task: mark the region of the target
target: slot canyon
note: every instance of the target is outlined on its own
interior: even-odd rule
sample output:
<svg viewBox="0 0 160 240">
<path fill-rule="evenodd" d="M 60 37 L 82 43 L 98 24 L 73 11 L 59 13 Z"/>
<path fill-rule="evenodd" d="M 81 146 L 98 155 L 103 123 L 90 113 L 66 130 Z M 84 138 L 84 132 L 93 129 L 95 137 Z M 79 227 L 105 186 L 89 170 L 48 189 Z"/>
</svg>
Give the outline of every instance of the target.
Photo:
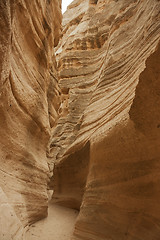
<svg viewBox="0 0 160 240">
<path fill-rule="evenodd" d="M 0 160 L 0 240 L 160 240 L 160 87 L 160 0 L 73 0 L 62 16 L 62 0 L 0 0 L 0 7 Z"/>
</svg>

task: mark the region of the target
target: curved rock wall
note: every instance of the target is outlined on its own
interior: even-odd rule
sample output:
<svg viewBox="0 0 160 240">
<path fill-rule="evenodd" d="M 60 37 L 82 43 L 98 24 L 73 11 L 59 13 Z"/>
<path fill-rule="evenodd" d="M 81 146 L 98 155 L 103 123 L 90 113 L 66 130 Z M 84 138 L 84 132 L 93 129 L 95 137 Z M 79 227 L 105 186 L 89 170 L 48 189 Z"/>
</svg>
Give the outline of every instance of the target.
<svg viewBox="0 0 160 240">
<path fill-rule="evenodd" d="M 160 198 L 159 173 L 160 138 L 159 133 L 160 124 L 159 107 L 160 49 L 158 43 L 160 39 L 160 0 L 74 0 L 64 15 L 62 37 L 58 46 L 61 21 L 60 0 L 17 1 L 1 0 L 0 5 L 0 134 L 0 154 L 1 158 L 0 175 L 0 223 L 2 240 L 23 239 L 24 227 L 47 215 L 48 196 L 47 189 L 54 190 L 53 201 L 66 206 L 80 210 L 72 240 L 104 240 L 108 239 L 117 240 L 159 240 L 160 236 L 159 224 L 160 220 L 159 203 Z M 59 81 L 58 85 L 57 64 L 58 61 Z M 56 60 L 53 46 L 56 50 Z"/>
<path fill-rule="evenodd" d="M 160 152 L 159 111 L 158 109 L 160 98 L 158 93 L 160 76 L 159 68 L 160 58 L 160 45 L 157 50 L 147 59 L 145 70 L 140 74 L 140 78 L 133 104 L 129 113 L 130 118 L 117 124 L 106 137 L 102 138 L 99 142 L 95 142 L 91 145 L 90 156 L 90 166 L 86 189 L 83 200 L 79 217 L 76 226 L 73 239 L 79 240 L 80 239 L 129 239 L 133 240 L 144 239 L 150 240 L 155 239 L 159 240 L 160 234 L 159 226 L 160 218 L 160 213 L 158 205 L 160 198 L 159 174 L 160 166 L 159 158 Z"/>
<path fill-rule="evenodd" d="M 48 156 L 55 165 L 51 186 L 55 190 L 53 200 L 60 203 L 75 208 L 78 195 L 76 189 L 81 193 L 79 206 L 80 212 L 72 239 L 77 240 L 131 239 L 130 240 L 159 239 L 160 235 L 159 225 L 160 215 L 157 205 L 160 199 L 159 192 L 160 188 L 158 184 L 159 180 L 159 113 L 158 109 L 159 101 L 159 51 L 157 47 L 160 37 L 160 1 L 126 0 L 121 1 L 107 0 L 92 1 L 76 0 L 68 7 L 68 11 L 64 14 L 62 39 L 56 50 L 60 79 L 59 85 L 62 91 L 62 101 L 59 111 L 60 117 L 54 130 L 50 143 Z M 83 150 L 89 141 L 88 155 L 79 155 Z M 79 185 L 73 178 L 72 172 L 77 172 L 79 179 Z M 79 169 L 82 162 L 87 168 L 88 173 Z M 58 177 L 65 173 L 67 177 Z M 79 161 L 81 164 L 74 164 Z"/>
<path fill-rule="evenodd" d="M 46 154 L 46 149 L 52 128 L 58 116 L 57 110 L 60 103 L 59 89 L 57 85 L 57 74 L 55 56 L 53 46 L 57 45 L 60 36 L 61 16 L 61 1 L 58 0 L 46 1 L 41 0 L 37 1 L 20 0 L 16 1 L 2 0 L 0 3 L 0 27 L 1 31 L 0 38 L 0 137 L 0 154 L 1 158 L 0 173 L 0 185 L 4 193 L 7 197 L 8 204 L 13 207 L 20 222 L 24 226 L 47 215 L 48 196 L 47 193 L 47 184 L 49 180 L 49 171 Z M 3 229 L 5 233 L 7 231 L 11 234 L 2 239 L 9 240 L 12 234 L 13 239 L 19 239 L 18 233 L 13 233 L 11 228 Z"/>
</svg>

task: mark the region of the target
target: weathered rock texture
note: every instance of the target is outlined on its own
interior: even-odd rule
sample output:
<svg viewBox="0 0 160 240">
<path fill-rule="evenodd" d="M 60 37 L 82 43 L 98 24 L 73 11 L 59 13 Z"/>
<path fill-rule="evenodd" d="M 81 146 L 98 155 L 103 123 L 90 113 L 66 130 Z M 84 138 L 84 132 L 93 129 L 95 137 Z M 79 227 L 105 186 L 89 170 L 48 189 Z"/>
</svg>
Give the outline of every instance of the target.
<svg viewBox="0 0 160 240">
<path fill-rule="evenodd" d="M 17 225 L 21 224 L 23 227 L 30 223 L 47 215 L 47 206 L 48 202 L 47 189 L 47 185 L 49 178 L 49 170 L 47 162 L 46 151 L 47 146 L 50 136 L 50 132 L 55 122 L 58 115 L 57 110 L 59 106 L 59 92 L 57 84 L 57 78 L 55 57 L 53 47 L 57 45 L 60 33 L 61 17 L 61 1 L 57 0 L 47 1 L 42 0 L 34 1 L 24 0 L 20 1 L 1 0 L 0 5 L 0 106 L 0 154 L 1 158 L 0 171 L 0 185 L 6 200 L 5 201 L 15 213 L 13 214 L 14 222 L 17 217 Z M 19 231 L 9 227 L 13 222 L 9 216 L 3 216 L 3 198 L 0 207 L 2 207 L 2 213 L 0 226 L 4 226 L 0 230 L 2 235 L 1 239 L 14 239 L 16 240 L 21 239 Z M 5 223 L 7 221 L 11 221 L 11 223 Z M 8 231 L 8 235 L 4 234 Z"/>
<path fill-rule="evenodd" d="M 23 0 L 0 0 L 0 7 L 0 137 L 0 154 L 1 158 L 0 173 L 0 239 L 5 240 L 22 240 L 24 236 L 24 227 L 37 220 L 47 215 L 48 196 L 47 187 L 54 190 L 53 201 L 80 210 L 72 240 L 160 240 L 160 210 L 159 206 L 160 198 L 160 132 L 160 114 L 159 110 L 160 102 L 160 48 L 158 44 L 160 39 L 160 0 L 75 0 L 69 7 L 64 16 L 62 40 L 56 49 L 60 81 L 58 87 L 56 63 L 53 47 L 57 46 L 60 34 L 61 14 L 59 0 L 39 0 L 35 1 Z"/>
<path fill-rule="evenodd" d="M 160 38 L 160 2 L 156 0 L 123 0 L 119 1 L 111 0 L 88 1 L 84 0 L 74 0 L 64 15 L 62 39 L 57 49 L 57 55 L 60 78 L 59 85 L 62 91 L 62 100 L 59 112 L 61 116 L 57 122 L 49 148 L 48 155 L 55 164 L 54 173 L 50 186 L 55 190 L 53 200 L 62 204 L 76 208 L 81 206 L 79 215 L 72 240 L 154 240 L 160 239 L 160 210 L 159 206 L 160 196 L 160 158 L 160 117 L 159 113 L 160 97 L 160 49 L 158 45 Z"/>
</svg>

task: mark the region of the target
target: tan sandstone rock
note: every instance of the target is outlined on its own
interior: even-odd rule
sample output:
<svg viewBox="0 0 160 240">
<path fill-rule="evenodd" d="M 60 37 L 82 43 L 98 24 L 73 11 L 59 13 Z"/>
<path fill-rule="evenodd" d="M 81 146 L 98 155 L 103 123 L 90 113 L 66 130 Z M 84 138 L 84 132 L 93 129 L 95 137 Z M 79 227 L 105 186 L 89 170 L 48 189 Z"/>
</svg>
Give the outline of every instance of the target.
<svg viewBox="0 0 160 240">
<path fill-rule="evenodd" d="M 46 154 L 46 150 L 52 128 L 58 116 L 58 110 L 60 103 L 59 89 L 57 85 L 57 74 L 55 57 L 53 47 L 57 45 L 59 39 L 61 24 L 61 1 L 57 0 L 48 1 L 38 0 L 40 1 L 18 0 L 13 1 L 3 0 L 0 3 L 0 104 L 0 154 L 1 158 L 0 171 L 0 185 L 8 200 L 9 208 L 13 208 L 17 217 L 17 224 L 21 223 L 23 227 L 47 215 L 47 207 L 48 203 L 47 186 L 49 179 L 49 171 Z M 11 235 L 15 240 L 22 239 L 16 236 L 12 228 L 3 229 L 3 231 L 8 231 L 8 235 L 0 238 L 2 240 L 9 240 Z M 13 223 L 12 218 L 8 214 L 7 209 L 5 218 L 0 218 L 3 226 L 8 226 Z M 3 224 L 3 219 L 8 222 Z"/>
<path fill-rule="evenodd" d="M 60 111 L 61 117 L 57 120 L 57 125 L 53 130 L 48 155 L 55 164 L 53 177 L 50 184 L 54 190 L 53 201 L 75 208 L 80 208 L 80 213 L 75 228 L 72 240 L 156 240 L 160 239 L 160 213 L 159 209 L 160 193 L 159 157 L 160 151 L 159 126 L 160 122 L 159 109 L 160 52 L 157 46 L 160 39 L 160 2 L 156 0 L 123 0 L 119 1 L 113 0 L 102 0 L 96 1 L 74 0 L 64 15 L 62 38 L 56 50 L 60 79 L 59 83 L 65 103 Z"/>
<path fill-rule="evenodd" d="M 9 240 L 13 239 L 20 240 L 25 239 L 24 236 L 24 229 L 22 224 L 16 215 L 14 210 L 12 206 L 10 204 L 6 196 L 1 188 L 0 189 L 0 239 L 5 240 Z"/>
<path fill-rule="evenodd" d="M 160 240 L 160 210 L 159 206 L 160 198 L 160 161 L 160 116 L 159 112 L 160 100 L 160 44 L 160 0 L 74 0 L 64 15 L 62 36 L 59 44 L 61 21 L 60 0 L 39 0 L 35 1 L 23 0 L 1 0 L 0 5 L 0 135 L 0 154 L 1 158 L 0 173 L 0 240 L 20 240 L 24 238 L 25 227 L 38 220 L 47 216 L 48 198 L 48 190 L 54 190 L 52 201 L 68 207 L 80 209 L 73 235 L 71 240 Z M 59 80 L 58 84 L 57 63 L 58 64 Z"/>
</svg>

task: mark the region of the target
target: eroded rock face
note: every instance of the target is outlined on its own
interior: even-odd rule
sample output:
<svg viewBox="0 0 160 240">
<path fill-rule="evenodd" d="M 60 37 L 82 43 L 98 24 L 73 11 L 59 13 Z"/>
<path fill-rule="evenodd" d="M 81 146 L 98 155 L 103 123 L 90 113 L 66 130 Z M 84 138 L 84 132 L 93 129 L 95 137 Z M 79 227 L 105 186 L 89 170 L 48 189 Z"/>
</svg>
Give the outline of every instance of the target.
<svg viewBox="0 0 160 240">
<path fill-rule="evenodd" d="M 2 0 L 0 3 L 0 27 L 1 31 L 0 38 L 0 137 L 0 154 L 1 158 L 0 173 L 0 185 L 4 193 L 7 197 L 8 204 L 14 208 L 17 217 L 23 226 L 46 216 L 48 200 L 47 191 L 47 184 L 49 180 L 49 171 L 46 154 L 46 150 L 50 135 L 51 130 L 58 116 L 57 110 L 60 104 L 59 95 L 59 90 L 57 84 L 57 74 L 55 57 L 53 47 L 57 45 L 59 39 L 61 22 L 61 1 L 57 0 L 47 1 L 39 0 L 41 1 L 16 1 Z M 13 234 L 16 240 L 20 238 Z M 12 239 L 8 236 L 7 240 Z M 8 231 L 12 231 L 9 227 Z M 1 239 L 7 239 L 2 237 Z"/>
<path fill-rule="evenodd" d="M 159 140 L 159 82 L 160 78 L 159 65 L 160 57 L 158 43 L 160 39 L 160 2 L 156 0 L 150 1 L 136 0 L 124 1 L 104 0 L 94 1 L 74 0 L 64 15 L 62 39 L 57 49 L 57 57 L 60 76 L 59 84 L 62 91 L 62 103 L 59 111 L 61 115 L 53 132 L 53 136 L 50 142 L 49 155 L 55 165 L 51 188 L 55 189 L 53 200 L 71 207 L 81 207 L 72 240 L 102 240 L 107 239 L 118 240 L 122 239 L 139 240 L 160 239 L 160 232 L 159 228 L 160 216 L 158 204 L 160 200 L 159 156 L 160 152 Z M 88 153 L 82 155 L 88 143 Z M 79 180 L 79 184 L 74 179 L 75 174 Z M 83 170 L 79 169 L 81 165 L 85 166 Z M 77 187 L 81 193 L 81 197 L 77 192 Z M 79 196 L 80 202 L 76 201 Z"/>
<path fill-rule="evenodd" d="M 160 39 L 160 2 L 156 0 L 123 0 L 119 1 L 111 0 L 74 0 L 64 15 L 62 39 L 56 50 L 59 74 L 60 78 L 58 87 L 56 62 L 53 47 L 57 46 L 59 40 L 61 17 L 59 0 L 45 1 L 17 1 L 1 0 L 0 5 L 0 113 L 0 152 L 1 156 L 0 177 L 0 197 L 1 225 L 4 230 L 0 232 L 2 240 L 23 239 L 25 226 L 47 215 L 48 196 L 47 188 L 54 190 L 53 201 L 80 210 L 72 240 L 104 240 L 108 239 L 117 240 L 159 240 L 160 236 L 159 224 L 160 220 L 159 202 L 160 198 L 159 173 L 160 137 L 159 133 L 160 121 L 159 111 L 160 49 L 158 43 Z"/>
<path fill-rule="evenodd" d="M 155 239 L 159 240 L 160 234 L 159 226 L 160 218 L 160 213 L 158 205 L 160 199 L 159 172 L 160 162 L 159 164 L 160 144 L 160 133 L 157 128 L 159 120 L 158 109 L 160 99 L 157 93 L 160 79 L 159 69 L 160 57 L 160 45 L 157 50 L 149 57 L 146 63 L 146 68 L 142 73 L 135 94 L 136 94 L 129 114 L 129 118 L 117 124 L 108 135 L 100 141 L 92 144 L 90 152 L 90 169 L 86 188 L 79 218 L 77 222 L 76 228 L 73 239 L 87 239 L 88 236 L 92 239 L 105 239 L 109 238 L 114 239 L 146 239 L 150 240 Z M 145 108 L 146 104 L 149 108 Z"/>
</svg>

